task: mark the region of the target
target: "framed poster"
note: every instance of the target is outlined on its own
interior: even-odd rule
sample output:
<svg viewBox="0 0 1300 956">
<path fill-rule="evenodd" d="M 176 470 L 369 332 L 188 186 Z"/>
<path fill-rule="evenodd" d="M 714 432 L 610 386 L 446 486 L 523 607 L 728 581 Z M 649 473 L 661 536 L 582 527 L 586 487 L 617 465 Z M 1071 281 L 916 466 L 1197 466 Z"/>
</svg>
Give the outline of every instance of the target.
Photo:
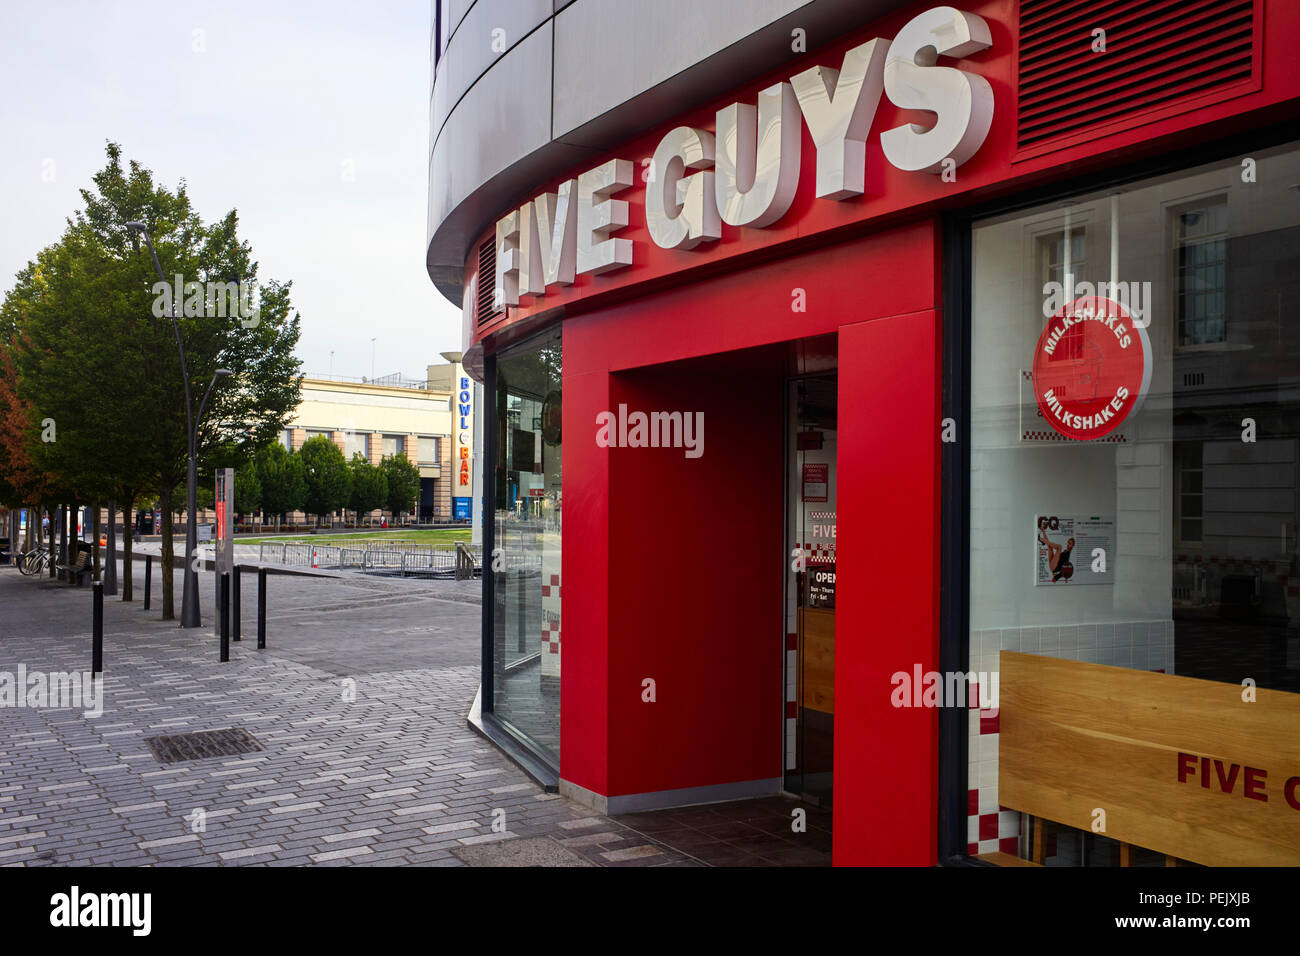
<svg viewBox="0 0 1300 956">
<path fill-rule="evenodd" d="M 828 502 L 829 475 L 829 463 L 807 463 L 803 465 L 802 486 L 802 501 L 807 502 Z"/>
<path fill-rule="evenodd" d="M 1035 586 L 1069 584 L 1109 585 L 1114 583 L 1115 547 L 1115 517 L 1111 515 L 1059 514 L 1037 514 L 1035 518 Z"/>
</svg>

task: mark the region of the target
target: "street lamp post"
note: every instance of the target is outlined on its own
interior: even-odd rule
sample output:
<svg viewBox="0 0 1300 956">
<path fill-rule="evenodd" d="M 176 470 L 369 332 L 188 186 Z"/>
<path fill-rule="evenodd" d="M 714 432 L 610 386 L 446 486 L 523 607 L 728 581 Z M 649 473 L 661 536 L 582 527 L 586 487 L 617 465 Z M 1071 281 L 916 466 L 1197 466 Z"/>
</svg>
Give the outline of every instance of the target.
<svg viewBox="0 0 1300 956">
<path fill-rule="evenodd" d="M 197 544 L 197 430 L 213 387 L 219 378 L 231 375 L 228 369 L 217 369 L 205 392 L 196 416 L 193 412 L 191 395 L 184 348 L 176 316 L 175 301 L 171 302 L 170 313 L 179 353 L 184 388 L 188 438 L 186 555 L 183 576 L 183 592 L 181 626 L 187 628 L 200 627 L 197 573 L 193 565 Z M 150 253 L 160 280 L 165 285 L 167 281 L 144 223 L 132 221 L 126 224 L 128 230 L 134 234 L 142 235 Z"/>
</svg>

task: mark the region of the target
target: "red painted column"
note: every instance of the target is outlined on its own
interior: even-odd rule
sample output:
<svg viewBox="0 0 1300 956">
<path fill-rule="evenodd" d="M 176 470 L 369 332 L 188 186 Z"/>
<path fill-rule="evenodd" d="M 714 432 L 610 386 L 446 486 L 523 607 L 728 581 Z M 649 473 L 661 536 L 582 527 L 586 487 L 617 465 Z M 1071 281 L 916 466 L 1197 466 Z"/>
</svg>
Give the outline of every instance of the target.
<svg viewBox="0 0 1300 956">
<path fill-rule="evenodd" d="M 569 330 L 565 328 L 562 418 L 563 454 L 562 622 L 563 654 L 561 681 L 561 778 L 600 795 L 609 794 L 609 579 L 610 449 L 599 448 L 594 440 L 596 414 L 610 407 L 610 376 L 607 370 L 596 368 L 569 373 Z M 581 336 L 581 323 L 574 323 L 573 338 Z"/>
<path fill-rule="evenodd" d="M 922 673 L 938 669 L 940 497 L 940 320 L 938 312 L 926 311 L 871 320 L 840 328 L 839 344 L 838 520 L 836 637 L 833 862 L 837 865 L 933 865 L 937 858 L 938 712 L 931 708 L 894 708 L 891 675 L 920 666 Z"/>
</svg>

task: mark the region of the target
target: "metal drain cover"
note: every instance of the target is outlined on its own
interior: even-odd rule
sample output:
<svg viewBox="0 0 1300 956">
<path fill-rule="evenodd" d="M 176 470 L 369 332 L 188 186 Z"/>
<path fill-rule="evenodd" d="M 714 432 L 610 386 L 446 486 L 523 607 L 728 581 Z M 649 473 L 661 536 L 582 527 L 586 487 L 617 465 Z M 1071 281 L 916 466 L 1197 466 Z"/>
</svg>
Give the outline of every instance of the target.
<svg viewBox="0 0 1300 956">
<path fill-rule="evenodd" d="M 233 756 L 265 750 L 258 740 L 242 728 L 228 728 L 210 731 L 202 731 L 148 738 L 144 741 L 159 762 L 168 763 L 209 758 Z"/>
</svg>

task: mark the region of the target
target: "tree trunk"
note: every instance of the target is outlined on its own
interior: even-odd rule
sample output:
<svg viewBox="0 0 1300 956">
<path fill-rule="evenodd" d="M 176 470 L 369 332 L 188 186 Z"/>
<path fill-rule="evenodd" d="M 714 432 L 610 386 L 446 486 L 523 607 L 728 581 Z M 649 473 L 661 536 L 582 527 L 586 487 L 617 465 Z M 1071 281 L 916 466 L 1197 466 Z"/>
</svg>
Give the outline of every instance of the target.
<svg viewBox="0 0 1300 956">
<path fill-rule="evenodd" d="M 107 503 L 107 511 L 108 519 L 106 531 L 106 558 L 104 571 L 102 579 L 104 584 L 104 595 L 114 595 L 118 594 L 117 579 L 117 551 L 116 522 L 117 508 L 115 499 L 110 499 Z"/>
<path fill-rule="evenodd" d="M 93 581 L 102 581 L 100 540 L 100 506 L 97 500 L 93 505 L 92 537 L 93 573 Z"/>
<path fill-rule="evenodd" d="M 169 487 L 160 492 L 160 508 L 162 519 L 162 548 L 160 576 L 163 602 L 162 620 L 174 620 L 175 614 L 173 587 L 173 530 L 172 493 Z M 187 555 L 186 560 L 192 560 Z"/>
<path fill-rule="evenodd" d="M 135 519 L 134 504 L 134 494 L 128 490 L 125 496 L 127 502 L 123 510 L 123 576 L 122 599 L 125 603 L 133 600 L 132 557 L 133 529 L 133 523 Z"/>
</svg>

